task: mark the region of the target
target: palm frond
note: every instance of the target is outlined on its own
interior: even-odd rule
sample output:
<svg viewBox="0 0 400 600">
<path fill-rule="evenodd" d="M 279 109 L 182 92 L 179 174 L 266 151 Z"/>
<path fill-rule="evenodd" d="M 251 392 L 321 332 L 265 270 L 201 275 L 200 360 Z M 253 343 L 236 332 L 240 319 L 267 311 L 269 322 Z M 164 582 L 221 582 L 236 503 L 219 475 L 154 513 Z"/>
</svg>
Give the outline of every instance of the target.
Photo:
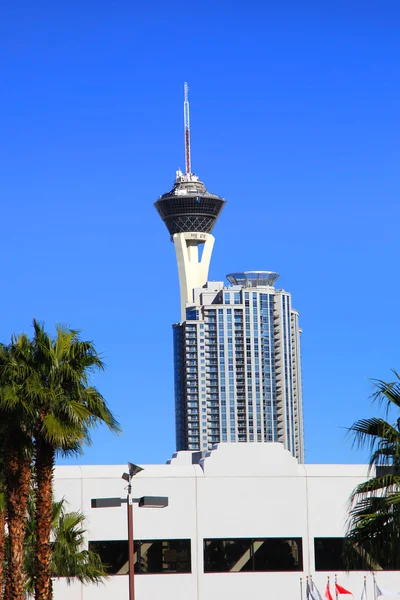
<svg viewBox="0 0 400 600">
<path fill-rule="evenodd" d="M 372 380 L 376 389 L 376 390 L 372 397 L 376 401 L 380 404 L 385 406 L 386 414 L 394 407 L 400 408 L 400 378 L 398 373 L 394 370 L 393 371 L 397 379 L 397 380 L 393 382 L 387 382 L 382 380 L 376 379 Z"/>
<path fill-rule="evenodd" d="M 361 419 L 355 422 L 349 429 L 349 433 L 353 435 L 353 446 L 359 448 L 363 448 L 367 447 L 371 453 L 370 466 L 381 463 L 385 454 L 382 449 L 391 445 L 394 449 L 400 446 L 400 435 L 399 431 L 385 420 L 379 417 L 373 417 L 371 418 Z"/>
<path fill-rule="evenodd" d="M 385 494 L 389 494 L 400 489 L 400 475 L 396 475 L 389 473 L 387 473 L 381 476 L 374 477 L 358 485 L 353 491 L 350 497 L 350 501 L 351 505 L 358 501 L 366 496 L 382 496 Z"/>
</svg>

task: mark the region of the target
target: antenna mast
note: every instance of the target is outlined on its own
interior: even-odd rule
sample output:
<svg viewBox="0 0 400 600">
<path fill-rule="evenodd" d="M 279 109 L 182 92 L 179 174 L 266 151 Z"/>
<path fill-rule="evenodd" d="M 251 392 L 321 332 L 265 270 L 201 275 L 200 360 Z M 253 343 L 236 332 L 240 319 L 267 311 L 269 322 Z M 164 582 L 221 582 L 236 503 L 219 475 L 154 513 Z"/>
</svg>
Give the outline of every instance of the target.
<svg viewBox="0 0 400 600">
<path fill-rule="evenodd" d="M 188 85 L 186 81 L 184 84 L 184 126 L 185 148 L 185 155 L 186 171 L 186 175 L 191 175 L 191 164 L 190 141 L 190 121 L 189 112 L 188 89 Z"/>
</svg>

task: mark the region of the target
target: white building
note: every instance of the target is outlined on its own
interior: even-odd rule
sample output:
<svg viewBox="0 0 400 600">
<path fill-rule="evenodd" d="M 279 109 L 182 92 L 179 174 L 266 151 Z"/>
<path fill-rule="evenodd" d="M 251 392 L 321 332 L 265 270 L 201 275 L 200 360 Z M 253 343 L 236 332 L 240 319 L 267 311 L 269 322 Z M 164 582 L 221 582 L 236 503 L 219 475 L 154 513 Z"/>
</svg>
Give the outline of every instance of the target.
<svg viewBox="0 0 400 600">
<path fill-rule="evenodd" d="M 340 548 L 345 529 L 349 496 L 354 487 L 367 478 L 367 467 L 363 465 L 300 465 L 280 443 L 260 444 L 219 444 L 196 464 L 202 453 L 179 452 L 165 465 L 149 465 L 133 479 L 133 496 L 169 496 L 169 506 L 162 509 L 147 509 L 134 506 L 134 536 L 137 541 L 135 587 L 137 600 L 238 600 L 249 599 L 300 600 L 300 579 L 310 575 L 323 596 L 328 574 L 333 581 L 335 573 L 341 585 L 353 592 L 355 597 L 361 597 L 364 572 L 344 573 L 340 556 Z M 56 468 L 56 497 L 65 496 L 72 510 L 81 509 L 88 518 L 88 544 L 102 553 L 117 573 L 101 586 L 74 584 L 69 588 L 64 580 L 55 581 L 55 600 L 91 600 L 128 599 L 127 552 L 127 524 L 126 507 L 91 509 L 92 498 L 123 497 L 126 493 L 121 477 L 126 465 L 111 466 L 61 466 Z M 400 590 L 399 573 L 386 571 L 377 573 L 377 581 L 382 588 Z M 371 575 L 366 573 L 369 598 L 373 600 L 373 592 Z"/>
</svg>

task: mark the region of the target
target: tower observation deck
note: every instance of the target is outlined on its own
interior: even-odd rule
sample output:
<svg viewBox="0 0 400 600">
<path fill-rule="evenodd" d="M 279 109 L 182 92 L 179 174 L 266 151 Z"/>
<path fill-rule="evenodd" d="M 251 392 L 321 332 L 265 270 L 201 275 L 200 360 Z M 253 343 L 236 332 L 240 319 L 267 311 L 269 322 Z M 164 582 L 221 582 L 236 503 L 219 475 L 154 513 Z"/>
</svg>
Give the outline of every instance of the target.
<svg viewBox="0 0 400 600">
<path fill-rule="evenodd" d="M 178 233 L 197 232 L 211 234 L 216 221 L 224 206 L 225 200 L 214 194 L 209 193 L 202 182 L 194 174 L 184 175 L 181 171 L 177 171 L 177 175 L 173 189 L 160 197 L 158 201 L 154 204 L 160 216 L 163 220 L 171 236 Z"/>
</svg>

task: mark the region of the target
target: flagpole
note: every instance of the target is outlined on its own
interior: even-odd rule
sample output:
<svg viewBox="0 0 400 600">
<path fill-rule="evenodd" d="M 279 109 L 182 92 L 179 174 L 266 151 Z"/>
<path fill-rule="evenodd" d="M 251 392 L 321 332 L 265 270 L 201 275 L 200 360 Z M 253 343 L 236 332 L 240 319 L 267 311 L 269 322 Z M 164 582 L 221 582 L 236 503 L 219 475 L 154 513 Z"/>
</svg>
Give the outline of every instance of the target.
<svg viewBox="0 0 400 600">
<path fill-rule="evenodd" d="M 377 600 L 376 589 L 376 584 L 375 575 L 373 572 L 373 584 L 374 596 L 374 600 Z"/>
<path fill-rule="evenodd" d="M 337 584 L 337 574 L 335 574 L 335 594 L 336 600 L 338 600 Z"/>
<path fill-rule="evenodd" d="M 301 577 L 300 578 L 300 600 L 303 600 L 303 587 L 302 583 L 303 581 Z"/>
<path fill-rule="evenodd" d="M 366 576 L 364 576 L 364 586 L 365 596 L 365 600 L 367 600 L 367 589 L 366 580 Z"/>
</svg>

